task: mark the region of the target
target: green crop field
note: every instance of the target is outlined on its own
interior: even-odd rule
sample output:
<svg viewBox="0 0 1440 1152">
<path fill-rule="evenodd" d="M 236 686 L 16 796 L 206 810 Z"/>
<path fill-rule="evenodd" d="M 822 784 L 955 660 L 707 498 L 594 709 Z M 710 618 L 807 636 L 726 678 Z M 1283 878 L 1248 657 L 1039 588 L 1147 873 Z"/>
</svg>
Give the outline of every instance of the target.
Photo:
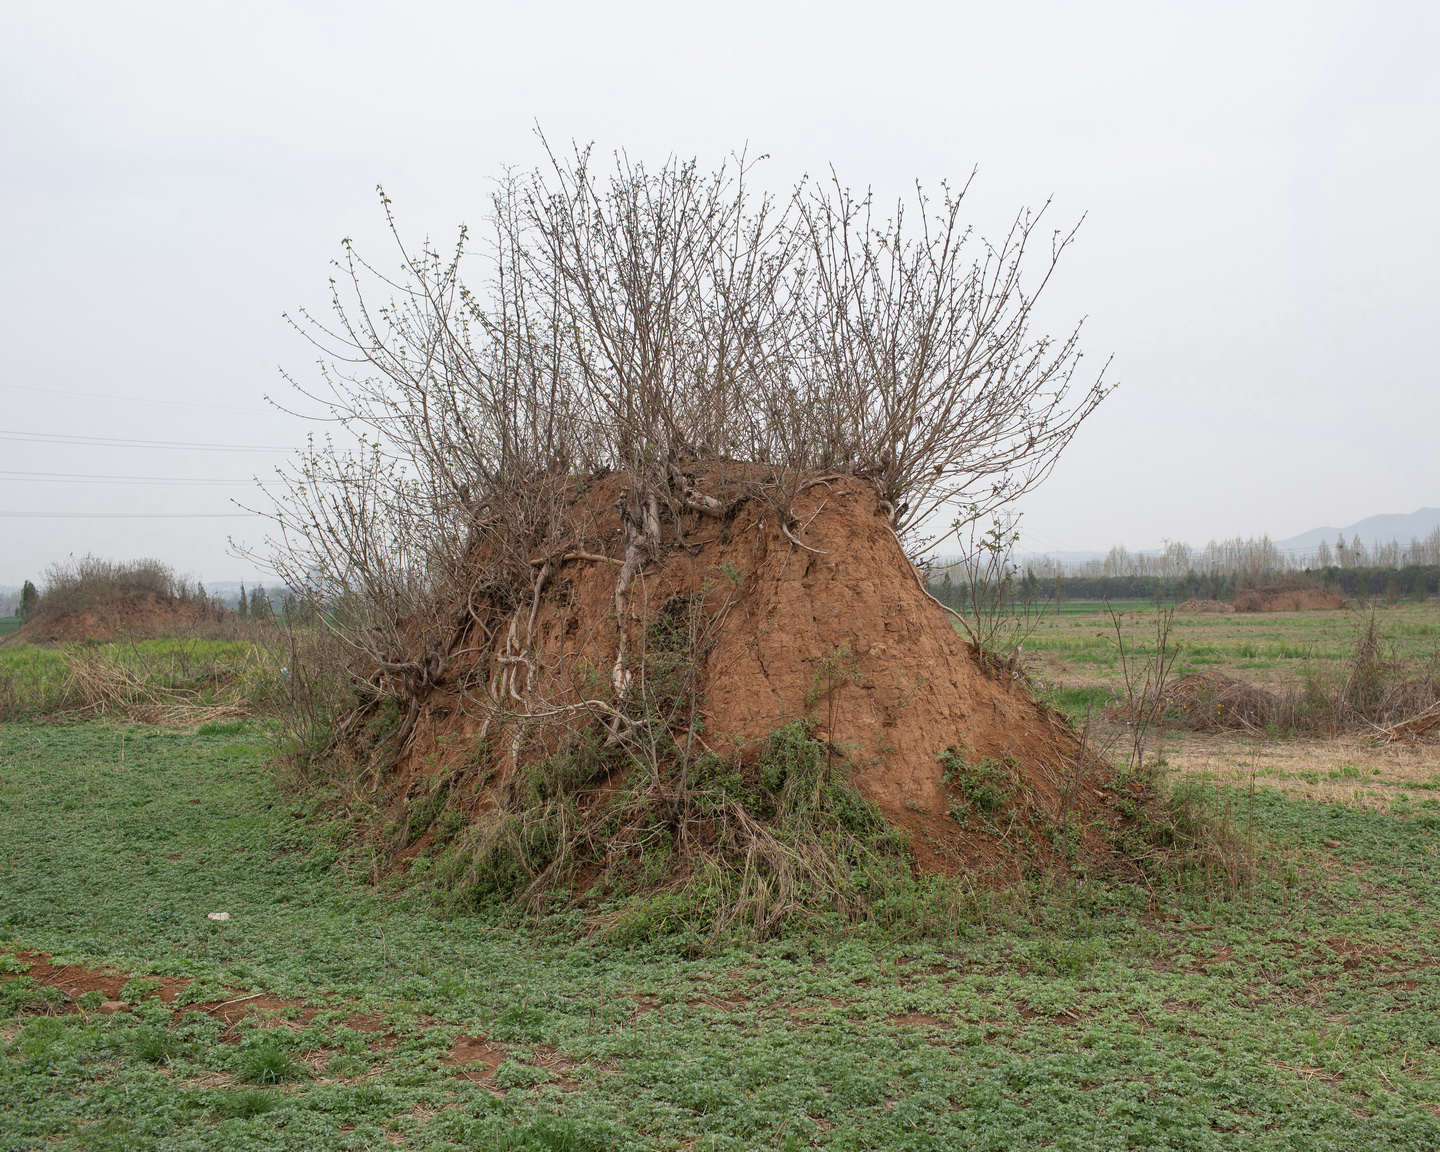
<svg viewBox="0 0 1440 1152">
<path fill-rule="evenodd" d="M 15 616 L 0 617 L 0 636 L 8 635 L 18 630 L 21 625 L 20 618 Z"/>
<path fill-rule="evenodd" d="M 1281 790 L 1209 787 L 1209 799 L 1256 839 L 1267 865 L 1256 887 L 1238 892 L 1165 893 L 1113 882 L 1021 891 L 978 902 L 947 938 L 927 941 L 798 929 L 779 939 L 696 950 L 671 941 L 631 947 L 583 934 L 569 915 L 529 921 L 499 909 L 446 918 L 421 896 L 371 884 L 342 851 L 341 829 L 315 821 L 278 790 L 266 763 L 270 732 L 256 721 L 177 730 L 137 725 L 0 724 L 0 1140 L 0 1148 L 144 1149 L 977 1149 L 1433 1149 L 1440 1146 L 1440 794 L 1420 788 L 1404 806 L 1375 807 L 1313 801 Z M 104 992 L 28 974 L 39 955 L 117 974 Z"/>
<path fill-rule="evenodd" d="M 1172 678 L 1213 669 L 1272 689 L 1295 684 L 1307 677 L 1336 675 L 1350 656 L 1369 617 L 1369 609 L 1243 614 L 1175 613 L 1169 640 L 1176 653 Z M 1096 711 L 1123 695 L 1123 674 L 1115 627 L 1106 605 L 1095 602 L 1064 602 L 1045 614 L 1022 646 L 1028 665 L 1053 701 L 1073 715 L 1082 715 L 1087 706 Z M 1415 671 L 1440 670 L 1440 601 L 1375 606 L 1376 624 L 1387 654 L 1399 667 Z M 1155 604 L 1129 600 L 1114 603 L 1127 651 L 1142 658 L 1155 650 Z"/>
</svg>

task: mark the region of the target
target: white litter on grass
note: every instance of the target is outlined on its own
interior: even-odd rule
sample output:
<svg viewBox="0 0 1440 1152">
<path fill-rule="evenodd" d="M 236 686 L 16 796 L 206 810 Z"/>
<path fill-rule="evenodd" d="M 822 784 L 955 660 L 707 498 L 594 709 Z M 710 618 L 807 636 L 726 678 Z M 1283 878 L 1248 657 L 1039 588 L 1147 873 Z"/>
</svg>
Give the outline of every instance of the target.
<svg viewBox="0 0 1440 1152">
<path fill-rule="evenodd" d="M 208 920 L 221 922 L 230 920 L 230 915 L 228 912 L 210 912 L 207 916 Z"/>
</svg>

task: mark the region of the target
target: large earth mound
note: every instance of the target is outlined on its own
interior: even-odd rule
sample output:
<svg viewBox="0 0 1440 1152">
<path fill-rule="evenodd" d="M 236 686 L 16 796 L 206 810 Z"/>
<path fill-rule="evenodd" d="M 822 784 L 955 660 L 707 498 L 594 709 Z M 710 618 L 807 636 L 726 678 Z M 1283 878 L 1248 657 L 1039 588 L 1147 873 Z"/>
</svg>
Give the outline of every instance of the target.
<svg viewBox="0 0 1440 1152">
<path fill-rule="evenodd" d="M 617 651 L 624 651 L 632 698 L 650 693 L 663 711 L 668 681 L 690 673 L 666 659 L 677 633 L 689 635 L 701 722 L 684 721 L 699 749 L 750 772 L 774 733 L 799 720 L 890 825 L 905 833 L 918 866 L 948 873 L 968 870 L 1012 879 L 1038 860 L 1108 855 L 1120 808 L 1134 811 L 1134 797 L 1119 796 L 1113 768 L 1087 753 L 1068 721 L 1033 697 L 1018 669 L 974 652 L 916 577 L 870 484 L 849 475 L 814 481 L 794 498 L 790 531 L 745 466 L 726 464 L 684 478 L 715 499 L 711 511 L 677 513 L 672 541 L 648 562 L 632 587 L 623 620 L 617 617 L 616 583 L 623 550 L 622 516 L 629 484 L 617 474 L 586 481 L 570 508 L 580 548 L 535 561 L 543 593 L 495 621 L 473 611 L 473 591 L 455 592 L 461 617 L 469 595 L 475 624 L 456 632 L 437 676 L 391 745 L 399 754 L 376 772 L 386 792 L 418 806 L 436 778 L 468 775 L 484 785 L 467 793 L 472 820 L 514 800 L 516 778 L 587 725 L 593 730 L 609 685 Z M 474 706 L 481 685 L 511 685 L 516 661 L 523 662 L 527 707 L 507 719 Z M 611 775 L 587 784 L 585 803 L 602 803 L 620 784 Z M 516 634 L 533 639 L 517 657 Z"/>
<path fill-rule="evenodd" d="M 206 615 L 200 603 L 140 590 L 122 589 L 111 595 L 59 609 L 46 608 L 43 598 L 33 618 L 11 636 L 15 642 L 39 644 L 77 643 L 106 643 L 125 638 L 145 638 L 182 634 L 196 626 Z"/>
</svg>

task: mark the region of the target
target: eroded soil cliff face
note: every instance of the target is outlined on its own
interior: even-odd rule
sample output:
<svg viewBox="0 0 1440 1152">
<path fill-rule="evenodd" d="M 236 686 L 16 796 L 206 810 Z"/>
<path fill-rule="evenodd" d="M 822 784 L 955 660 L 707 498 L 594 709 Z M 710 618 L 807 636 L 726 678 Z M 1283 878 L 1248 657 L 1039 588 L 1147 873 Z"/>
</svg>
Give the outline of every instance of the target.
<svg viewBox="0 0 1440 1152">
<path fill-rule="evenodd" d="M 617 619 L 615 588 L 624 543 L 619 511 L 627 485 L 619 475 L 588 481 L 572 506 L 578 548 L 556 558 L 539 602 L 514 609 L 531 637 L 527 720 L 498 720 L 475 706 L 478 685 L 495 682 L 507 657 L 469 633 L 457 636 L 440 681 L 427 696 L 400 767 L 400 784 L 472 756 L 483 733 L 495 762 L 488 775 L 497 789 L 529 758 L 553 752 L 560 734 L 601 720 L 581 702 L 606 698 L 623 628 L 632 697 L 665 697 L 664 675 L 694 675 L 699 724 L 682 719 L 699 747 L 745 765 L 779 727 L 800 719 L 832 747 L 837 765 L 890 822 L 908 832 L 918 865 L 935 870 L 1014 873 L 1065 830 L 1075 848 L 1103 853 L 1116 808 L 1109 767 L 1083 754 L 1078 737 L 1061 717 L 1035 700 L 1014 670 L 982 661 L 927 594 L 897 541 L 874 489 L 860 478 L 841 477 L 812 482 L 789 505 L 794 520 L 783 527 L 777 505 L 758 496 L 745 466 L 713 466 L 693 479 L 724 506 L 723 514 L 683 514 L 633 583 L 623 620 Z M 656 655 L 680 651 L 669 664 Z"/>
</svg>

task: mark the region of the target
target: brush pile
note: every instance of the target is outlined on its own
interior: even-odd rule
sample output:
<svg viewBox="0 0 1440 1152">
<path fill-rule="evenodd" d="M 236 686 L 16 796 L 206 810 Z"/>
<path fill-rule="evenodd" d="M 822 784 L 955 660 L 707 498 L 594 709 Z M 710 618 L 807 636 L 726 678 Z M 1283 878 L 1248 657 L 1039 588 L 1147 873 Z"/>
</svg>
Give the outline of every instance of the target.
<svg viewBox="0 0 1440 1152">
<path fill-rule="evenodd" d="M 1179 727 L 1200 731 L 1214 731 L 1228 729 L 1262 730 L 1274 722 L 1280 711 L 1280 698 L 1263 688 L 1216 671 L 1205 671 L 1183 677 L 1166 685 L 1162 694 L 1162 715 L 1165 720 Z"/>
<path fill-rule="evenodd" d="M 1237 610 L 1233 604 L 1211 599 L 1204 599 L 1190 598 L 1176 605 L 1176 612 L 1183 613 L 1203 613 L 1226 614 L 1232 613 Z"/>
</svg>

